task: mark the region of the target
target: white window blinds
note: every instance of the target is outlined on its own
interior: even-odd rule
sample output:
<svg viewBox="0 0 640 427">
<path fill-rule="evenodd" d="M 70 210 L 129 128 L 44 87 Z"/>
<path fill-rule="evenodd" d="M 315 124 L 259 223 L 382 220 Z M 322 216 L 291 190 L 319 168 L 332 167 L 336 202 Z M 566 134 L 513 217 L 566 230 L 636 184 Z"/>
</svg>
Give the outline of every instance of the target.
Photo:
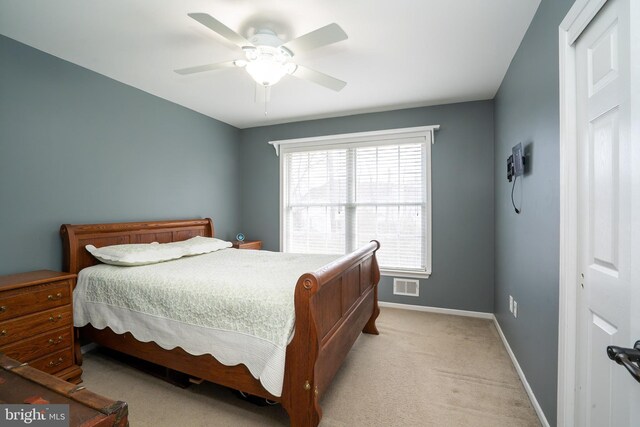
<svg viewBox="0 0 640 427">
<path fill-rule="evenodd" d="M 331 150 L 329 151 L 295 152 L 285 154 L 286 168 L 288 178 L 288 203 L 285 209 L 286 238 L 285 251 L 297 253 L 345 253 L 348 247 L 346 243 L 347 168 L 346 164 L 347 150 Z"/>
<path fill-rule="evenodd" d="M 324 141 L 287 147 L 283 145 L 281 161 L 282 221 L 282 248 L 285 252 L 302 253 L 348 253 L 374 239 L 382 243 L 377 258 L 382 270 L 422 274 L 430 274 L 430 205 L 429 194 L 431 133 L 416 136 L 385 134 L 385 138 L 355 139 L 341 138 L 340 142 Z"/>
</svg>

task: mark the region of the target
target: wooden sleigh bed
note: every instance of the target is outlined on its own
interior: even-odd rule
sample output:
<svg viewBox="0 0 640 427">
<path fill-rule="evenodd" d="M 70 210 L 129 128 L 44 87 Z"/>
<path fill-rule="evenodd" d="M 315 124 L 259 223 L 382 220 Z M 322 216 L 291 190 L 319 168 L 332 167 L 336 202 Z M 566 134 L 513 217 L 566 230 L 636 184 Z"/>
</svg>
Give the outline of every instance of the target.
<svg viewBox="0 0 640 427">
<path fill-rule="evenodd" d="M 292 427 L 318 426 L 322 415 L 319 401 L 360 333 L 378 334 L 375 323 L 379 313 L 377 290 L 380 275 L 375 255 L 380 243 L 373 241 L 363 247 L 316 271 L 304 274 L 298 279 L 295 289 L 295 333 L 287 348 L 282 396 L 278 397 L 269 393 L 244 365 L 225 366 L 209 355 L 194 356 L 179 348 L 167 350 L 152 342 L 139 342 L 129 333 L 117 334 L 108 328 L 100 330 L 88 325 L 77 330 L 81 337 L 107 347 L 186 374 L 281 403 L 289 415 Z M 165 243 L 185 240 L 195 236 L 214 237 L 213 222 L 209 219 L 80 225 L 62 225 L 60 230 L 63 242 L 65 272 L 76 273 L 99 262 L 84 248 L 89 244 L 99 247 L 118 244 L 158 242 Z M 82 363 L 79 340 L 76 339 L 75 357 L 78 364 Z"/>
</svg>

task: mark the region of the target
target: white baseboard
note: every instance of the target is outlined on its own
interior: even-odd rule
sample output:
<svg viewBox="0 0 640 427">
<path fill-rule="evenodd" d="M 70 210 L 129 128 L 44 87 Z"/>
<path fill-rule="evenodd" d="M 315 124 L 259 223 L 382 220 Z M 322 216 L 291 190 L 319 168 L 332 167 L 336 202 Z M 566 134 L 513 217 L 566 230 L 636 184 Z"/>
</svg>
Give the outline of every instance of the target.
<svg viewBox="0 0 640 427">
<path fill-rule="evenodd" d="M 409 310 L 444 314 L 477 318 L 490 319 L 494 319 L 494 315 L 492 313 L 471 311 L 425 306 L 383 302 L 378 303 L 380 307 L 385 307 Z"/>
<path fill-rule="evenodd" d="M 515 368 L 535 411 L 543 427 L 551 427 L 529 384 L 506 338 L 495 316 L 493 316 L 494 324 L 510 357 Z"/>
</svg>

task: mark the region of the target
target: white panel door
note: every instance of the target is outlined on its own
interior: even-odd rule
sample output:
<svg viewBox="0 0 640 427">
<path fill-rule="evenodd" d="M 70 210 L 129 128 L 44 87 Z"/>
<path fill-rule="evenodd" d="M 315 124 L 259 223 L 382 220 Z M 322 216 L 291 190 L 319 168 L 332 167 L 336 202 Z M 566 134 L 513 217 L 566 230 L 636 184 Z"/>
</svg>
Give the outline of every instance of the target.
<svg viewBox="0 0 640 427">
<path fill-rule="evenodd" d="M 630 397 L 640 385 L 624 369 L 607 358 L 606 346 L 631 347 L 640 336 L 634 336 L 638 331 L 633 329 L 630 302 L 639 291 L 633 264 L 640 262 L 640 255 L 631 237 L 639 234 L 633 226 L 632 207 L 633 199 L 638 197 L 633 169 L 640 166 L 631 162 L 634 146 L 639 140 L 630 136 L 630 59 L 629 0 L 609 0 L 580 36 L 576 43 L 578 166 L 578 263 L 580 280 L 578 292 L 578 337 L 576 375 L 578 382 L 576 414 L 577 425 L 595 427 L 640 425 L 640 419 L 633 423 L 630 417 L 632 403 Z"/>
</svg>

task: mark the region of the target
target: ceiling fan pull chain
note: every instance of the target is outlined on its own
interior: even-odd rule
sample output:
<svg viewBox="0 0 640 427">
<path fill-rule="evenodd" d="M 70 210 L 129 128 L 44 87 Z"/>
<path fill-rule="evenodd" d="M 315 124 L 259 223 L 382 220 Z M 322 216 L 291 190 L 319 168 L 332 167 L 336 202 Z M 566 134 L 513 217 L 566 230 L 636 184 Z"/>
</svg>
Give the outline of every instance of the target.
<svg viewBox="0 0 640 427">
<path fill-rule="evenodd" d="M 270 92 L 270 87 L 268 86 L 264 86 L 265 93 L 264 100 L 264 112 L 265 118 L 268 114 L 267 111 L 267 107 L 270 95 L 269 90 Z"/>
</svg>

